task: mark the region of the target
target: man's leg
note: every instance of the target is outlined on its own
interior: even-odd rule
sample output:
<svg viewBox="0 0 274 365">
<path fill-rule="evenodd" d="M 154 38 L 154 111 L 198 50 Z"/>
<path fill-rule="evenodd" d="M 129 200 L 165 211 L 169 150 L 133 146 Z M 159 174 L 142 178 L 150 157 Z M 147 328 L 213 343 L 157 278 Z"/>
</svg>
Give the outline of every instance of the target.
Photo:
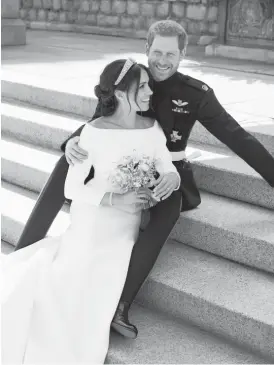
<svg viewBox="0 0 274 365">
<path fill-rule="evenodd" d="M 191 163 L 185 159 L 186 160 L 175 161 L 173 162 L 175 166 L 181 177 L 181 185 L 179 190 L 182 192 L 182 211 L 187 211 L 195 208 L 201 204 L 201 199 L 199 191 L 195 181 L 194 176 L 192 169 Z"/>
<path fill-rule="evenodd" d="M 180 191 L 176 191 L 167 199 L 159 203 L 154 207 L 150 209 L 151 218 L 148 224 L 144 231 L 140 234 L 138 239 L 134 246 L 132 253 L 125 285 L 122 293 L 117 311 L 112 323 L 112 327 L 120 333 L 127 337 L 135 338 L 137 335 L 137 330 L 135 326 L 131 325 L 128 321 L 127 313 L 129 308 L 145 280 L 153 267 L 162 248 L 169 236 L 180 215 L 182 197 Z"/>
<path fill-rule="evenodd" d="M 27 246 L 44 238 L 48 231 L 52 223 L 62 206 L 65 200 L 64 193 L 64 185 L 68 169 L 68 165 L 64 155 L 59 160 L 55 167 L 46 184 L 41 192 L 30 216 L 26 224 L 18 242 L 15 250 L 17 250 Z"/>
<path fill-rule="evenodd" d="M 140 235 L 134 246 L 129 266 L 126 282 L 120 300 L 132 303 L 142 285 L 153 267 L 164 244 L 167 240 L 180 215 L 181 203 L 181 193 L 176 190 L 169 198 L 158 204 L 150 210 L 151 217 L 146 229 Z"/>
</svg>

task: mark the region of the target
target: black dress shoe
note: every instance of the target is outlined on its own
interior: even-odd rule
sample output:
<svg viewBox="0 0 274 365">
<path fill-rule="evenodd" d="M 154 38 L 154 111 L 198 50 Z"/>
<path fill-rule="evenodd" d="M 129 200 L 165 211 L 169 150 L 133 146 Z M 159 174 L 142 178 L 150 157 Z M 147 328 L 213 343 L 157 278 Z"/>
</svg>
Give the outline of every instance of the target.
<svg viewBox="0 0 274 365">
<path fill-rule="evenodd" d="M 112 321 L 111 326 L 114 330 L 125 337 L 129 338 L 134 339 L 136 338 L 138 334 L 138 330 L 137 329 L 133 324 L 129 323 L 128 316 L 128 312 L 130 305 L 128 302 L 120 302 L 117 309 Z"/>
</svg>

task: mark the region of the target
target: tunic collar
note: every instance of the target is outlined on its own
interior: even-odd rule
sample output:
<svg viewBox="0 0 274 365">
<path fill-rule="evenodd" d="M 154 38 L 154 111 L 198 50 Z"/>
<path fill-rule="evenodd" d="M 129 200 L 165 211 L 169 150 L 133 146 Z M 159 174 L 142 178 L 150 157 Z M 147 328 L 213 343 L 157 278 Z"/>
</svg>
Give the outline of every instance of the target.
<svg viewBox="0 0 274 365">
<path fill-rule="evenodd" d="M 157 92 L 159 91 L 162 92 L 169 93 L 171 89 L 172 88 L 174 87 L 178 78 L 178 72 L 175 72 L 171 77 L 163 81 L 153 81 L 153 90 Z"/>
</svg>

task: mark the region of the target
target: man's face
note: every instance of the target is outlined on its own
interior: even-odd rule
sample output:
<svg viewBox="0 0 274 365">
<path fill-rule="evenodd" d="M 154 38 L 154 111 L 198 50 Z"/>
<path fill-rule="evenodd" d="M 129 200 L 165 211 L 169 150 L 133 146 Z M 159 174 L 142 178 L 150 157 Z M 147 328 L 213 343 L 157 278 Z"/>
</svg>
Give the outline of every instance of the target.
<svg viewBox="0 0 274 365">
<path fill-rule="evenodd" d="M 155 81 L 163 81 L 169 78 L 178 70 L 179 64 L 182 59 L 184 55 L 184 51 L 179 50 L 178 40 L 177 36 L 169 36 L 165 37 L 158 35 L 156 35 L 151 46 L 146 45 L 146 54 L 148 57 L 148 62 L 149 68 L 153 77 Z"/>
</svg>

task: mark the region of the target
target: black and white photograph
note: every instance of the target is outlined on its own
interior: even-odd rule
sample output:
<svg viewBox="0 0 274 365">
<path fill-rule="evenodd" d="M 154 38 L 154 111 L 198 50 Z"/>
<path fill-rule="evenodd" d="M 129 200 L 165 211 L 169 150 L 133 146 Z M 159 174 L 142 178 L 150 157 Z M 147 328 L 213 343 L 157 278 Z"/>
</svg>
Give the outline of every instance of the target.
<svg viewBox="0 0 274 365">
<path fill-rule="evenodd" d="M 1 5 L 1 251 L 1 365 L 200 364 L 274 364 L 274 0 L 2 0 Z"/>
</svg>

